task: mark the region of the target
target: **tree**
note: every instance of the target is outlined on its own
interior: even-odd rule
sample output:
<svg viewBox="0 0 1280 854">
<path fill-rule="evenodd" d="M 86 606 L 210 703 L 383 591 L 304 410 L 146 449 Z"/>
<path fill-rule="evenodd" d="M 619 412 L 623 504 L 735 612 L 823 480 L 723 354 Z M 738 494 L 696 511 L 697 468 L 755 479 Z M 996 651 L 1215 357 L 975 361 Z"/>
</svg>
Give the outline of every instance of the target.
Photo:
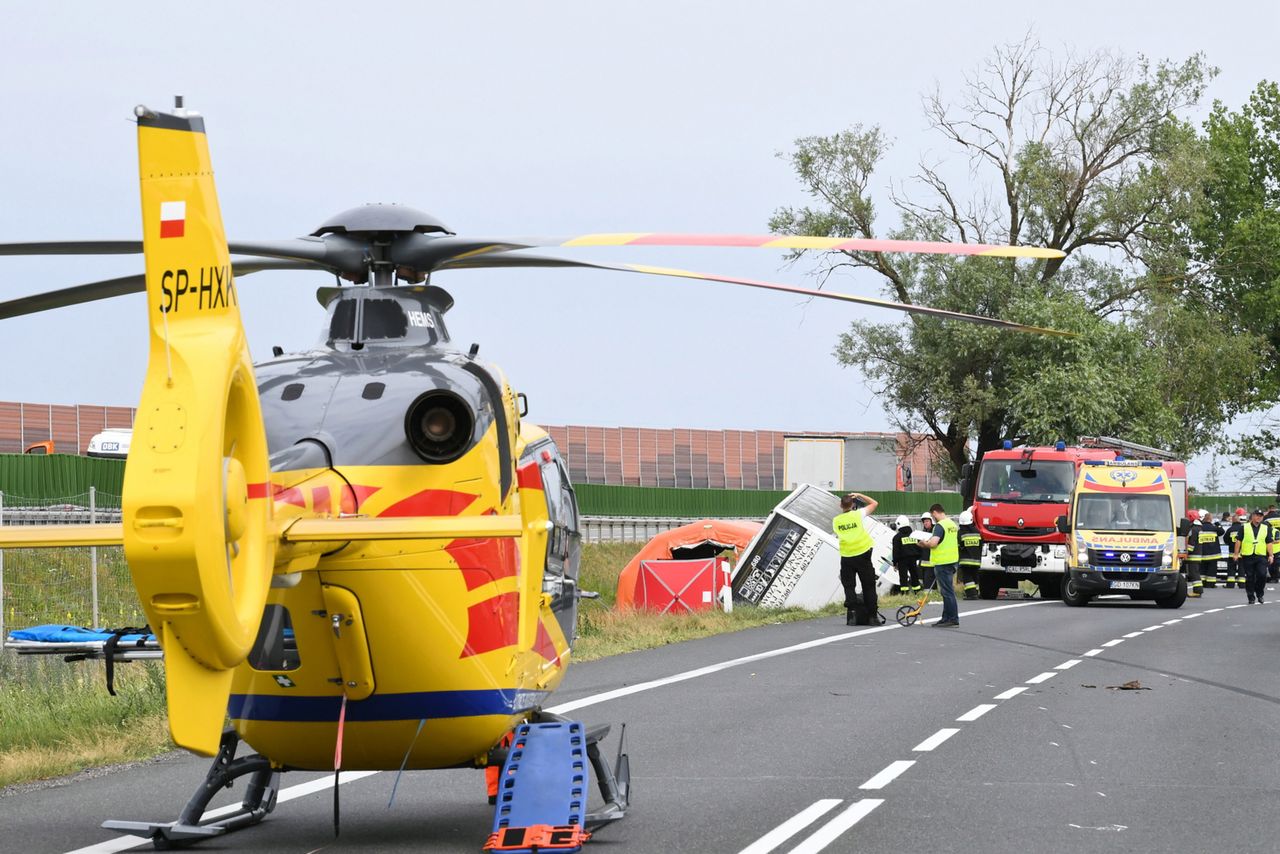
<svg viewBox="0 0 1280 854">
<path fill-rule="evenodd" d="M 1077 337 L 1057 339 L 1001 333 L 925 317 L 890 323 L 855 322 L 835 346 L 839 362 L 862 369 L 901 430 L 927 430 L 942 443 L 955 467 L 966 463 L 972 438 L 981 454 L 1012 435 L 1043 442 L 1089 434 L 1114 434 L 1188 453 L 1202 446 L 1235 411 L 1265 347 L 1255 335 L 1218 335 L 1236 328 L 1188 286 L 1186 231 L 1206 169 L 1203 141 L 1179 114 L 1195 103 L 1214 72 L 1199 54 L 1179 64 L 1096 54 L 1053 58 L 1031 38 L 999 49 L 976 73 L 966 76 L 954 105 L 937 89 L 923 101 L 928 122 L 952 150 L 968 158 L 968 175 L 954 179 L 944 159 L 922 160 L 910 186 L 898 183 L 888 195 L 899 222 L 891 237 L 1043 245 L 1063 250 L 1066 258 L 1033 264 L 996 259 L 836 252 L 817 255 L 815 272 L 824 280 L 860 268 L 877 272 L 894 299 L 1076 331 Z M 788 156 L 813 205 L 779 208 L 769 223 L 774 231 L 856 237 L 877 236 L 870 179 L 890 144 L 880 128 L 857 125 L 839 134 L 799 139 Z M 1205 372 L 1226 358 L 1243 368 L 1232 376 L 1204 381 Z"/>
</svg>

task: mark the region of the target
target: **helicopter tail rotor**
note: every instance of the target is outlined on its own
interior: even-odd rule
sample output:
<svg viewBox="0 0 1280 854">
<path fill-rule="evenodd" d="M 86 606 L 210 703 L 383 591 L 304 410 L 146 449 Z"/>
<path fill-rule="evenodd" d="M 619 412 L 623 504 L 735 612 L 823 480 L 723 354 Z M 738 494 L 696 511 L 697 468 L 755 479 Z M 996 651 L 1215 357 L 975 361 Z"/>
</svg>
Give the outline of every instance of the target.
<svg viewBox="0 0 1280 854">
<path fill-rule="evenodd" d="M 176 744 L 209 756 L 218 749 L 233 668 L 245 659 L 255 640 L 272 573 L 275 546 L 266 441 L 253 371 L 241 321 L 202 122 L 198 116 L 161 114 L 138 110 L 138 135 L 150 348 L 149 359 L 123 491 L 124 549 L 141 603 L 164 649 L 170 728 Z"/>
</svg>

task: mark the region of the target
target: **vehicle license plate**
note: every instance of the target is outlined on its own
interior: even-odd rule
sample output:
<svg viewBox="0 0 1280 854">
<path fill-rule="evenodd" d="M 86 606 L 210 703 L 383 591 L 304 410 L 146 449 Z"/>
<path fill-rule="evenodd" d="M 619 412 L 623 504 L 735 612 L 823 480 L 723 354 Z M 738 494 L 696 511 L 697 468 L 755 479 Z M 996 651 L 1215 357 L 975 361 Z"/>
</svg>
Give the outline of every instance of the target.
<svg viewBox="0 0 1280 854">
<path fill-rule="evenodd" d="M 1110 581 L 1110 589 L 1117 590 L 1136 590 L 1140 589 L 1140 583 L 1137 581 Z"/>
</svg>

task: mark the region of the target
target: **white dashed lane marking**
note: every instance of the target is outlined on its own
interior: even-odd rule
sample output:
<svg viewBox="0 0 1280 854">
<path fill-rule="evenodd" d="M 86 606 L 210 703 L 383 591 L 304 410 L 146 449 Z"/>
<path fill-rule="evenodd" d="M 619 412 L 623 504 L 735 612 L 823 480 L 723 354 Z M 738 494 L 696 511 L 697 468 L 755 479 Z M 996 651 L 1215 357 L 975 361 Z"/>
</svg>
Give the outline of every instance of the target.
<svg viewBox="0 0 1280 854">
<path fill-rule="evenodd" d="M 931 751 L 956 734 L 960 732 L 960 728 L 943 728 L 916 746 L 913 750 L 921 752 Z"/>
<path fill-rule="evenodd" d="M 1081 659 L 1071 659 L 1055 667 L 1055 670 L 1064 671 L 1069 669 L 1081 663 Z"/>
<path fill-rule="evenodd" d="M 967 712 L 956 719 L 959 722 L 970 722 L 976 720 L 997 706 L 994 704 L 980 704 Z"/>
<path fill-rule="evenodd" d="M 1047 671 L 1039 674 L 1027 680 L 1026 679 L 1027 684 L 1039 684 L 1047 681 L 1057 675 L 1057 673 L 1053 671 Z"/>
<path fill-rule="evenodd" d="M 846 831 L 884 802 L 882 799 L 863 799 L 854 803 L 848 808 L 833 818 L 792 850 L 791 854 L 815 854 L 828 846 Z"/>
<path fill-rule="evenodd" d="M 1018 686 L 1009 689 L 995 696 L 994 699 L 999 700 L 1004 700 L 1009 699 L 1029 689 L 1025 686 Z"/>
<path fill-rule="evenodd" d="M 1118 639 L 1113 639 L 1102 644 L 1102 647 L 1106 648 L 1113 647 L 1119 644 L 1124 642 L 1124 638 Z"/>
<path fill-rule="evenodd" d="M 915 760 L 896 760 L 860 786 L 859 789 L 870 790 L 882 789 L 891 782 L 915 764 Z"/>
</svg>

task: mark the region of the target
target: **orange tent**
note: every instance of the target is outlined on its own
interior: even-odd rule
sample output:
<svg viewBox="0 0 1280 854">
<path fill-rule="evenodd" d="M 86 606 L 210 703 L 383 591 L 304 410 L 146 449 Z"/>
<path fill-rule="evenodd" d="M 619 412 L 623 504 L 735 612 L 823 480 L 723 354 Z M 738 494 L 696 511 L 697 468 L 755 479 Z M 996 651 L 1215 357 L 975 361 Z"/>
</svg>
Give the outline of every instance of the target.
<svg viewBox="0 0 1280 854">
<path fill-rule="evenodd" d="M 633 607 L 641 560 L 682 560 L 712 557 L 728 549 L 743 550 L 762 527 L 762 523 L 751 521 L 700 520 L 662 533 L 650 540 L 619 574 L 616 602 L 618 608 Z"/>
</svg>

